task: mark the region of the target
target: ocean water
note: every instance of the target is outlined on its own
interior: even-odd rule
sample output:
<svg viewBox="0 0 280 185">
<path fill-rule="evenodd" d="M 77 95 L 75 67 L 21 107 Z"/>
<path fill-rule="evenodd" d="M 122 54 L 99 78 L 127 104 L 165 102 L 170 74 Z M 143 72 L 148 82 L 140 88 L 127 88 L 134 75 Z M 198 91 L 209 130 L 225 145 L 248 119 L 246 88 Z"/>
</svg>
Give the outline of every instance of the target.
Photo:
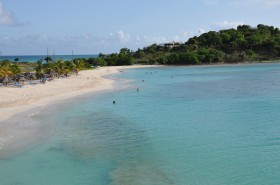
<svg viewBox="0 0 280 185">
<path fill-rule="evenodd" d="M 0 159 L 0 185 L 7 185 L 145 185 L 254 185 L 258 184 L 273 185 L 280 185 L 280 64 L 260 64 L 254 65 L 179 67 L 172 67 L 137 69 L 127 70 L 117 77 L 132 80 L 127 88 L 119 88 L 127 82 L 116 83 L 117 91 L 84 96 L 73 101 L 49 107 L 39 114 L 29 118 L 49 126 L 49 137 L 26 150 L 10 156 Z M 117 101 L 113 106 L 112 101 Z"/>
<path fill-rule="evenodd" d="M 17 62 L 36 62 L 41 59 L 43 60 L 48 56 L 44 55 L 16 55 L 14 56 L 0 56 L 0 61 L 4 60 L 8 60 L 13 61 L 17 58 L 20 60 Z M 99 55 L 48 55 L 54 60 L 60 59 L 67 60 L 71 60 L 77 58 L 87 58 L 85 59 L 91 58 L 95 58 Z"/>
</svg>

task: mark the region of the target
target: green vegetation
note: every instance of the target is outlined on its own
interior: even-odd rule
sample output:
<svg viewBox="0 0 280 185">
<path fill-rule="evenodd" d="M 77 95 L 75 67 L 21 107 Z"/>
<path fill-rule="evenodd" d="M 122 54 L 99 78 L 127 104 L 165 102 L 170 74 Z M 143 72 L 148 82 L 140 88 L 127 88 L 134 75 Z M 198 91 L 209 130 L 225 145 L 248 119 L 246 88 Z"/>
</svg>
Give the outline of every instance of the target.
<svg viewBox="0 0 280 185">
<path fill-rule="evenodd" d="M 23 63 L 17 62 L 13 62 L 6 60 L 0 62 L 0 82 L 6 86 L 10 83 L 16 84 L 20 82 L 24 83 L 25 81 L 40 80 L 43 84 L 47 79 L 50 80 L 54 78 L 67 77 L 73 74 L 78 75 L 79 71 L 86 69 L 91 68 L 85 59 L 75 59 L 72 61 L 66 61 L 60 60 L 54 61 L 50 58 L 48 58 L 47 61 L 40 60 L 36 63 L 29 63 L 25 62 Z"/>
<path fill-rule="evenodd" d="M 5 60 L 1 62 L 0 63 L 0 79 L 5 86 L 7 86 L 10 80 L 10 78 L 14 77 L 21 72 L 19 67 L 18 66 L 18 65 L 12 63 L 6 60 Z"/>
<path fill-rule="evenodd" d="M 10 83 L 23 82 L 29 80 L 35 80 L 33 79 L 41 80 L 41 82 L 45 82 L 48 78 L 50 80 L 54 78 L 67 77 L 74 74 L 78 75 L 79 71 L 87 69 L 92 69 L 97 66 L 108 66 L 133 65 L 133 52 L 126 48 L 122 48 L 119 53 L 114 53 L 109 55 L 99 54 L 99 57 L 86 59 L 84 58 L 77 58 L 70 61 L 64 61 L 60 59 L 55 61 L 50 57 L 46 57 L 44 60 L 40 59 L 37 63 L 19 62 L 18 58 L 15 59 L 14 62 L 6 60 L 0 62 L 0 84 L 8 85 Z"/>
<path fill-rule="evenodd" d="M 39 79 L 67 77 L 73 74 L 78 74 L 81 70 L 94 68 L 96 66 L 114 66 L 138 64 L 154 64 L 177 65 L 196 65 L 201 64 L 228 63 L 252 61 L 252 62 L 270 60 L 280 60 L 280 30 L 272 26 L 268 26 L 260 24 L 256 28 L 246 25 L 239 26 L 235 29 L 222 30 L 217 32 L 213 31 L 191 38 L 187 42 L 180 44 L 172 44 L 160 45 L 154 44 L 134 52 L 126 48 L 121 49 L 119 53 L 114 53 L 107 55 L 100 53 L 98 57 L 86 59 L 82 58 L 78 58 L 71 61 L 66 61 L 60 60 L 53 61 L 51 57 L 47 57 L 43 60 L 39 60 L 37 63 L 19 62 L 18 57 L 13 62 L 5 60 L 0 62 L 0 83 L 7 85 L 10 82 L 18 82 L 26 80 Z"/>
<path fill-rule="evenodd" d="M 7 77 L 5 76 L 10 77 L 20 73 L 21 72 L 19 67 L 18 66 L 18 65 L 12 63 L 6 60 L 5 60 L 1 62 L 0 65 L 0 78 Z"/>
<path fill-rule="evenodd" d="M 280 30 L 272 26 L 268 26 L 260 24 L 256 28 L 246 25 L 239 26 L 235 29 L 222 30 L 217 32 L 213 31 L 208 32 L 196 37 L 191 38 L 186 42 L 175 47 L 163 46 L 155 44 L 136 51 L 133 56 L 136 63 L 150 64 L 154 64 L 183 65 L 208 64 L 215 63 L 229 63 L 249 61 L 254 61 L 277 60 L 280 58 Z"/>
<path fill-rule="evenodd" d="M 72 61 L 64 61 L 60 59 L 59 59 L 56 61 L 51 61 L 53 60 L 49 57 L 48 62 L 43 62 L 43 60 L 39 60 L 35 68 L 37 78 L 38 77 L 44 76 L 46 75 L 53 78 L 53 77 L 57 77 L 58 78 L 63 76 L 67 77 L 73 74 L 75 74 L 77 75 L 79 71 L 83 70 L 88 68 L 88 67 L 85 62 L 81 59 L 75 59 Z"/>
<path fill-rule="evenodd" d="M 230 63 L 251 61 L 280 60 L 280 30 L 272 26 L 268 26 L 260 24 L 256 28 L 246 25 L 239 26 L 235 29 L 222 30 L 217 32 L 213 31 L 191 38 L 186 42 L 178 45 L 172 46 L 172 44 L 166 45 L 162 45 L 154 44 L 134 52 L 125 48 L 121 50 L 119 54 L 115 53 L 108 55 L 100 54 L 97 59 L 92 59 L 92 64 L 104 66 L 108 65 L 112 66 L 117 65 L 144 64 L 154 64 L 177 65 L 193 65 L 202 64 L 225 63 Z"/>
<path fill-rule="evenodd" d="M 87 60 L 88 63 L 94 66 L 117 66 L 126 65 L 130 65 L 134 64 L 134 56 L 133 58 L 134 53 L 129 49 L 125 48 L 122 48 L 119 53 L 113 53 L 109 55 L 105 55 L 101 53 L 99 54 L 98 58 L 91 58 Z"/>
</svg>

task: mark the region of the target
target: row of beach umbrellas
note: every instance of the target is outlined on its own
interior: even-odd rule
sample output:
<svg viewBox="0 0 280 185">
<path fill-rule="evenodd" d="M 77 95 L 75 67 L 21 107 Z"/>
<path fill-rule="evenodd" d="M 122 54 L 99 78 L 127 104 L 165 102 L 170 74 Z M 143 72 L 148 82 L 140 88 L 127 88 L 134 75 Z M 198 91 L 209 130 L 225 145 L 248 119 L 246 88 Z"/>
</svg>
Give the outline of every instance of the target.
<svg viewBox="0 0 280 185">
<path fill-rule="evenodd" d="M 8 86 L 9 83 L 15 82 L 24 83 L 25 81 L 29 81 L 31 82 L 32 80 L 36 80 L 37 78 L 35 74 L 33 73 L 22 73 L 24 74 L 20 74 L 13 76 L 15 77 L 9 77 L 7 76 L 2 79 L 2 84 L 5 84 L 3 85 Z"/>
</svg>

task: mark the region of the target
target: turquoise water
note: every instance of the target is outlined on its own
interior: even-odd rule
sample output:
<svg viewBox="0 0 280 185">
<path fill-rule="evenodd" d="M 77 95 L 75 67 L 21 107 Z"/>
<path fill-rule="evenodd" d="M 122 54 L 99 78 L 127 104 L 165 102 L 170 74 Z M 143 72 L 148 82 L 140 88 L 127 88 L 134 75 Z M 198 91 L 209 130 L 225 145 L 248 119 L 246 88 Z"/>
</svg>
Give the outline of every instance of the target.
<svg viewBox="0 0 280 185">
<path fill-rule="evenodd" d="M 117 77 L 132 79 L 132 83 L 128 89 L 120 89 L 110 93 L 81 97 L 76 101 L 50 107 L 32 119 L 42 120 L 42 124 L 50 124 L 50 138 L 24 152 L 0 160 L 0 184 L 7 185 L 92 185 L 171 185 L 254 185 L 258 184 L 273 185 L 280 184 L 280 64 L 261 64 L 255 65 L 180 67 L 175 67 L 140 69 L 127 70 Z M 116 104 L 111 104 L 114 99 Z"/>
<path fill-rule="evenodd" d="M 48 56 L 44 55 L 16 55 L 14 56 L 0 56 L 0 61 L 4 60 L 8 60 L 13 61 L 17 58 L 20 60 L 17 62 L 36 62 L 41 59 L 43 60 Z M 67 60 L 71 60 L 77 58 L 87 58 L 85 59 L 91 58 L 95 58 L 99 55 L 50 55 L 50 57 L 54 60 L 60 59 Z"/>
</svg>

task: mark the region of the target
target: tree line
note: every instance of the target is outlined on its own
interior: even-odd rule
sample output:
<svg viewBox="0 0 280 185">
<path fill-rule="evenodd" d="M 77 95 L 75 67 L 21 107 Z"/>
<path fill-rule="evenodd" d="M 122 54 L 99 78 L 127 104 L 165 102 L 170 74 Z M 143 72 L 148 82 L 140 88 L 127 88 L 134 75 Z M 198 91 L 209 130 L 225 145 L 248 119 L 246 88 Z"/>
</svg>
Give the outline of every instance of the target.
<svg viewBox="0 0 280 185">
<path fill-rule="evenodd" d="M 48 79 L 58 78 L 63 77 L 68 77 L 72 75 L 78 75 L 79 71 L 88 69 L 92 69 L 98 66 L 108 66 L 133 65 L 133 52 L 126 48 L 122 48 L 119 53 L 115 53 L 107 55 L 101 54 L 96 58 L 77 58 L 69 61 L 65 61 L 61 59 L 54 60 L 50 57 L 43 59 L 38 60 L 36 63 L 20 62 L 18 58 L 13 61 L 6 60 L 0 61 L 0 82 L 6 86 L 10 83 L 23 82 L 28 80 L 32 81 L 37 79 L 44 83 Z"/>
<path fill-rule="evenodd" d="M 135 60 L 141 63 L 154 64 L 154 63 L 175 65 L 182 64 L 188 65 L 199 64 L 206 64 L 222 62 L 227 63 L 249 61 L 254 61 L 275 60 L 280 58 L 280 29 L 275 27 L 260 24 L 256 27 L 252 27 L 248 25 L 242 25 L 237 27 L 237 29 L 231 29 L 216 31 L 212 31 L 190 38 L 187 42 L 183 43 L 176 47 L 167 47 L 160 45 L 154 44 L 150 46 L 139 49 L 134 53 Z"/>
<path fill-rule="evenodd" d="M 154 64 L 177 65 L 192 65 L 218 63 L 228 63 L 249 61 L 280 60 L 280 29 L 275 27 L 260 24 L 256 27 L 252 27 L 248 25 L 242 25 L 237 27 L 237 29 L 231 29 L 216 31 L 211 31 L 191 38 L 187 41 L 175 47 L 155 44 L 133 51 L 127 48 L 122 48 L 118 53 L 106 54 L 101 53 L 95 58 L 79 58 L 68 61 L 64 61 L 60 59 L 53 61 L 51 57 L 48 57 L 35 63 L 21 63 L 17 57 L 13 62 L 6 60 L 0 62 L 0 83 L 11 81 L 17 81 L 27 79 L 42 79 L 45 77 L 66 77 L 75 74 L 77 75 L 79 71 L 86 69 L 90 69 L 96 66 L 116 66 L 138 64 Z"/>
</svg>

